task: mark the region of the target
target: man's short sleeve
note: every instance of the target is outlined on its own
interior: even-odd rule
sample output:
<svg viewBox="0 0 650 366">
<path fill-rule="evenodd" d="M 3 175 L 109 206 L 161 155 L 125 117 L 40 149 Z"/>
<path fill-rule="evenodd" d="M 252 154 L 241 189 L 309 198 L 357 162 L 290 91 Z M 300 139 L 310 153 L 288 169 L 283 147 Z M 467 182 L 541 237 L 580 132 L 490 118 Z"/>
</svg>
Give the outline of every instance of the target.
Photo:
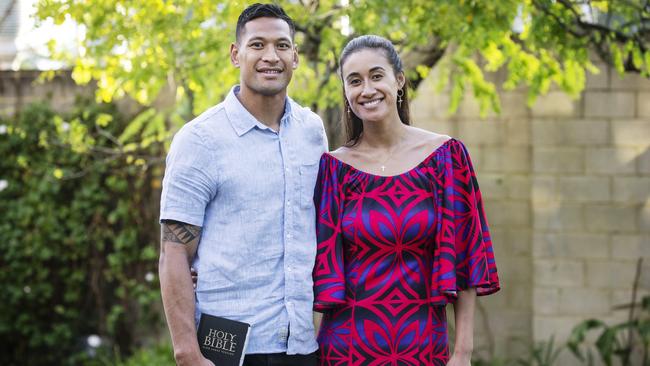
<svg viewBox="0 0 650 366">
<path fill-rule="evenodd" d="M 215 197 L 217 184 L 211 169 L 214 169 L 214 152 L 206 147 L 201 137 L 186 126 L 178 132 L 174 138 L 167 156 L 165 174 L 163 179 L 160 210 L 160 220 L 174 220 L 197 226 L 203 226 L 205 212 L 207 204 Z"/>
</svg>

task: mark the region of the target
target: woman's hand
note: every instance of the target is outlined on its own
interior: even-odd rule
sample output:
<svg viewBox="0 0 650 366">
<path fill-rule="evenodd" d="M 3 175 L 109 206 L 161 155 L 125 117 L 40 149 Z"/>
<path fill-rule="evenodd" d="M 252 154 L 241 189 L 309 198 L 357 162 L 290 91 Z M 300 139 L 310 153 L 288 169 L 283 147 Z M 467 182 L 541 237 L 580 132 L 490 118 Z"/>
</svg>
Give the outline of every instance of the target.
<svg viewBox="0 0 650 366">
<path fill-rule="evenodd" d="M 449 366 L 471 366 L 471 355 L 465 355 L 453 354 L 451 358 L 449 360 L 446 365 Z"/>
<path fill-rule="evenodd" d="M 193 267 L 190 268 L 190 269 L 193 286 L 194 289 L 196 289 L 198 278 L 198 274 L 195 268 Z"/>
</svg>

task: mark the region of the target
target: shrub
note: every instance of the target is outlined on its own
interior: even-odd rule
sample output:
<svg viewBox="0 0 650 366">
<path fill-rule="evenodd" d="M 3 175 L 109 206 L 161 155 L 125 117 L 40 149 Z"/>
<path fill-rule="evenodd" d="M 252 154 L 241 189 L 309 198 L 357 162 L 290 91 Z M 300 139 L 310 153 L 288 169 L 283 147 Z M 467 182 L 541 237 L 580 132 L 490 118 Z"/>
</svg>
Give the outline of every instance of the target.
<svg viewBox="0 0 650 366">
<path fill-rule="evenodd" d="M 0 306 L 0 343 L 5 351 L 0 353 L 0 365 L 57 365 L 78 364 L 84 359 L 85 339 L 90 334 L 100 334 L 117 354 L 129 354 L 139 343 L 138 330 L 147 329 L 153 334 L 160 328 L 159 293 L 156 273 L 158 227 L 156 220 L 160 167 L 136 163 L 113 136 L 120 134 L 127 125 L 112 106 L 80 101 L 77 108 L 69 116 L 59 116 L 44 104 L 28 106 L 15 120 L 0 120 L 0 125 L 6 126 L 0 134 L 0 239 L 0 286 L 4 294 Z M 162 155 L 161 144 L 153 144 L 148 147 L 148 153 Z"/>
</svg>

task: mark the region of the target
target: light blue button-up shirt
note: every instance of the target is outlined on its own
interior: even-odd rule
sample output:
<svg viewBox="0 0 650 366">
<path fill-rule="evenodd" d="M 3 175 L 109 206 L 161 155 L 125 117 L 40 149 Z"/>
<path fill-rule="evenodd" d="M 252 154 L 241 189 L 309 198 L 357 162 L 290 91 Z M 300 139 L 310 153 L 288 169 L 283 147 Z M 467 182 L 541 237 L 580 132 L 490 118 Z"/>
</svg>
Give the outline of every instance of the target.
<svg viewBox="0 0 650 366">
<path fill-rule="evenodd" d="M 196 294 L 196 321 L 202 312 L 250 323 L 252 328 L 246 353 L 271 353 L 306 354 L 317 350 L 312 317 L 313 290 L 311 275 L 316 252 L 315 217 L 313 194 L 320 156 L 328 148 L 321 118 L 287 98 L 279 130 L 275 132 L 255 119 L 237 99 L 238 87 L 234 87 L 223 102 L 208 110 L 186 125 L 175 135 L 168 155 L 161 199 L 161 220 L 175 220 L 202 227 L 202 233 L 193 265 L 198 271 Z"/>
</svg>

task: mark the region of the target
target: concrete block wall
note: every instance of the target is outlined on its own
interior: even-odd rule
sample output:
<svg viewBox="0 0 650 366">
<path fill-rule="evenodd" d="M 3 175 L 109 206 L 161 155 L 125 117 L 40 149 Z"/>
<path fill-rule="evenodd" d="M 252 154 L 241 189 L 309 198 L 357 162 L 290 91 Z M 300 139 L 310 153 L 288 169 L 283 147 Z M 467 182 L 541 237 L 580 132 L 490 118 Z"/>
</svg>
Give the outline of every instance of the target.
<svg viewBox="0 0 650 366">
<path fill-rule="evenodd" d="M 575 324 L 587 318 L 596 317 L 612 323 L 624 321 L 628 315 L 626 310 L 614 310 L 615 306 L 630 302 L 638 257 L 645 260 L 639 285 L 641 295 L 650 293 L 650 234 L 644 213 L 650 202 L 650 170 L 645 162 L 650 150 L 650 116 L 648 112 L 650 81 L 637 75 L 627 75 L 622 78 L 612 70 L 600 64 L 601 75 L 588 77 L 587 87 L 570 112 L 567 108 L 556 114 L 551 103 L 532 109 L 532 173 L 534 181 L 531 198 L 533 233 L 533 340 L 540 341 L 555 335 L 556 339 L 565 340 Z M 564 354 L 562 362 L 571 362 L 571 357 Z"/>
<path fill-rule="evenodd" d="M 480 119 L 476 102 L 466 98 L 455 115 L 446 115 L 449 97 L 432 89 L 436 75 L 423 83 L 411 107 L 416 126 L 455 136 L 466 142 L 478 173 L 494 241 L 503 289 L 501 293 L 480 300 L 487 313 L 487 320 L 478 319 L 475 342 L 480 351 L 486 347 L 487 331 L 494 333 L 496 354 L 502 357 L 521 353 L 520 341 L 546 341 L 553 335 L 557 341 L 565 341 L 573 326 L 586 318 L 597 317 L 613 323 L 624 320 L 628 312 L 612 309 L 617 305 L 629 302 L 638 258 L 645 259 L 640 282 L 640 295 L 650 293 L 650 80 L 634 75 L 621 76 L 604 65 L 599 65 L 601 72 L 597 75 L 588 75 L 586 88 L 579 99 L 574 100 L 556 89 L 539 98 L 532 107 L 526 106 L 526 90 L 502 91 L 502 114 Z M 570 354 L 564 354 L 560 364 L 576 363 Z"/>
<path fill-rule="evenodd" d="M 93 93 L 92 86 L 83 87 L 77 86 L 71 78 L 69 71 L 63 71 L 56 75 L 52 81 L 42 82 L 38 81 L 40 71 L 18 71 L 0 70 L 0 115 L 5 116 L 13 116 L 18 111 L 30 103 L 40 101 L 49 101 L 52 107 L 58 111 L 65 111 L 70 109 L 73 105 L 78 95 L 82 94 Z"/>
<path fill-rule="evenodd" d="M 467 147 L 477 172 L 495 248 L 502 287 L 501 291 L 495 295 L 479 298 L 478 303 L 481 308 L 476 312 L 475 353 L 487 357 L 491 354 L 502 356 L 515 356 L 525 352 L 528 343 L 532 339 L 533 325 L 531 321 L 533 292 L 532 227 L 533 218 L 530 199 L 533 185 L 530 110 L 526 105 L 526 91 L 503 92 L 502 101 L 502 114 L 497 116 L 492 113 L 481 119 L 477 103 L 472 98 L 465 98 L 454 115 L 447 115 L 449 97 L 443 93 L 438 95 L 434 89 L 435 76 L 421 83 L 416 99 L 411 102 L 411 112 L 416 126 L 459 138 Z"/>
</svg>

